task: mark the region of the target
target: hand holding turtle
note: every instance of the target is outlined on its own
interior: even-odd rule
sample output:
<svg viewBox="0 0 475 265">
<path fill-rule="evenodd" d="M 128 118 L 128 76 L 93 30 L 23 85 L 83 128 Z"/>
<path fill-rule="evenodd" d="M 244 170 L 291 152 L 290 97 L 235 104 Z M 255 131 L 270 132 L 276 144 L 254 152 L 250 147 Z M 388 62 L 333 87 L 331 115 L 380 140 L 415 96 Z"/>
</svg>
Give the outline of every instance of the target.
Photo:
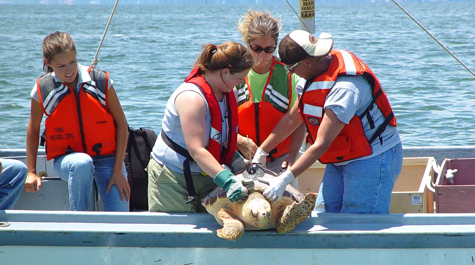
<svg viewBox="0 0 475 265">
<path fill-rule="evenodd" d="M 207 210 L 223 227 L 217 230 L 217 236 L 230 240 L 235 240 L 242 236 L 245 230 L 268 229 L 276 228 L 279 233 L 285 233 L 290 231 L 303 221 L 305 221 L 314 208 L 317 194 L 310 192 L 304 195 L 291 185 L 287 185 L 280 201 L 274 204 L 264 197 L 262 193 L 268 188 L 268 185 L 249 177 L 249 174 L 242 173 L 234 176 L 235 181 L 242 183 L 248 190 L 249 194 L 245 202 L 233 203 L 227 199 L 224 189 L 218 187 L 202 199 L 202 204 Z M 277 178 L 276 173 L 264 167 L 257 166 L 256 170 L 262 179 L 273 179 Z"/>
<path fill-rule="evenodd" d="M 238 202 L 248 196 L 248 190 L 243 186 L 241 182 L 236 180 L 234 175 L 229 169 L 224 169 L 218 173 L 214 179 L 213 182 L 223 189 L 226 193 L 226 195 L 230 201 L 234 202 Z"/>
<path fill-rule="evenodd" d="M 273 201 L 274 203 L 278 202 L 281 198 L 284 192 L 287 185 L 291 183 L 294 178 L 294 177 L 293 173 L 289 170 L 284 171 L 282 174 L 275 178 L 271 179 L 258 178 L 257 180 L 264 183 L 266 183 L 270 186 L 263 192 L 263 194 L 269 201 Z"/>
<path fill-rule="evenodd" d="M 258 148 L 257 151 L 256 151 L 251 163 L 254 164 L 259 164 L 264 167 L 266 166 L 266 158 L 269 154 L 265 152 L 265 151 L 260 148 Z"/>
</svg>

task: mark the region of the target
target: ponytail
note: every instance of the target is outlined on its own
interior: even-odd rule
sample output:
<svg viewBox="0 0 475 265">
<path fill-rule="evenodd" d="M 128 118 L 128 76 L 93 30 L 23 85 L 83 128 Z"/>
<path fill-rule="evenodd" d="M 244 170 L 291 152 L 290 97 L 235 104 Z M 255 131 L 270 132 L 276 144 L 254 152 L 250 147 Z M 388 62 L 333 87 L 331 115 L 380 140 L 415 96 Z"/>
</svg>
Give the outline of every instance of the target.
<svg viewBox="0 0 475 265">
<path fill-rule="evenodd" d="M 200 68 L 201 72 L 203 73 L 208 71 L 212 72 L 224 69 L 229 69 L 231 73 L 241 72 L 248 69 L 252 68 L 254 62 L 252 56 L 243 45 L 235 42 L 227 42 L 218 46 L 213 44 L 204 44 L 202 47 L 202 51 L 200 55 L 195 62 L 193 66 Z"/>
</svg>

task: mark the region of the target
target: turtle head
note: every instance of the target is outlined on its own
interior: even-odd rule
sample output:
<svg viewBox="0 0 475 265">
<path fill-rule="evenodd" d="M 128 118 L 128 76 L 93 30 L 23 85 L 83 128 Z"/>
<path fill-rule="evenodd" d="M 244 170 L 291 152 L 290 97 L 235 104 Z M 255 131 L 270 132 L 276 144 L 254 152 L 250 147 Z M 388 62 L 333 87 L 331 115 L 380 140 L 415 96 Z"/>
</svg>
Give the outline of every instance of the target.
<svg viewBox="0 0 475 265">
<path fill-rule="evenodd" d="M 253 226 L 257 228 L 267 228 L 272 215 L 271 205 L 267 199 L 259 192 L 252 192 L 242 206 L 242 218 L 245 223 Z"/>
</svg>

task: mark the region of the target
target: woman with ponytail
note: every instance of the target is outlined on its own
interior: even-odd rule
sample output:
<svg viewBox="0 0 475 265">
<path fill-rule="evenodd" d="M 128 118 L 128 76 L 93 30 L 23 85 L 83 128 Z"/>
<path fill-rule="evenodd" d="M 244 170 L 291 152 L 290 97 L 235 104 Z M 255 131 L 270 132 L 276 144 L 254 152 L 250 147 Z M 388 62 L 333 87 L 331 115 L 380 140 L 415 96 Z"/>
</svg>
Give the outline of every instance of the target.
<svg viewBox="0 0 475 265">
<path fill-rule="evenodd" d="M 242 82 L 253 65 L 253 58 L 244 46 L 235 42 L 227 42 L 218 46 L 211 44 L 203 45 L 201 53 L 194 64 L 194 68 L 185 80 L 170 97 L 167 103 L 162 124 L 162 130 L 154 146 L 148 168 L 149 181 L 148 198 L 150 211 L 169 212 L 207 212 L 201 204 L 201 199 L 218 186 L 225 190 L 229 199 L 235 202 L 247 197 L 247 190 L 240 182 L 235 181 L 234 174 L 230 169 L 241 159 L 236 154 L 237 130 L 237 106 L 236 97 L 233 91 L 234 87 Z"/>
</svg>

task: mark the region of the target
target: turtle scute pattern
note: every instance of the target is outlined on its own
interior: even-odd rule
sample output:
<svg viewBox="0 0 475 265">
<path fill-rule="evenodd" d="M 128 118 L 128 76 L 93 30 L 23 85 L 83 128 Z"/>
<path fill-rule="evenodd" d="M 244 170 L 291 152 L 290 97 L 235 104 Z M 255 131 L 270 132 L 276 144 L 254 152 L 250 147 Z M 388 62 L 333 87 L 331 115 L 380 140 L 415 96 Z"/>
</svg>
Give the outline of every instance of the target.
<svg viewBox="0 0 475 265">
<path fill-rule="evenodd" d="M 233 203 L 227 199 L 225 192 L 219 187 L 214 190 L 202 200 L 202 203 L 210 214 L 214 216 L 218 223 L 224 227 L 217 231 L 217 236 L 230 240 L 235 240 L 244 234 L 244 230 L 274 229 L 274 228 L 280 233 L 285 233 L 291 231 L 299 224 L 305 220 L 314 208 L 316 200 L 316 193 L 311 193 L 303 194 L 290 185 L 288 185 L 280 201 L 276 203 L 269 202 L 262 194 L 268 185 L 256 180 L 260 177 L 267 178 L 273 178 L 277 176 L 271 171 L 259 166 L 256 171 L 246 172 L 235 176 L 249 189 L 249 196 L 241 202 L 237 203 Z"/>
</svg>

